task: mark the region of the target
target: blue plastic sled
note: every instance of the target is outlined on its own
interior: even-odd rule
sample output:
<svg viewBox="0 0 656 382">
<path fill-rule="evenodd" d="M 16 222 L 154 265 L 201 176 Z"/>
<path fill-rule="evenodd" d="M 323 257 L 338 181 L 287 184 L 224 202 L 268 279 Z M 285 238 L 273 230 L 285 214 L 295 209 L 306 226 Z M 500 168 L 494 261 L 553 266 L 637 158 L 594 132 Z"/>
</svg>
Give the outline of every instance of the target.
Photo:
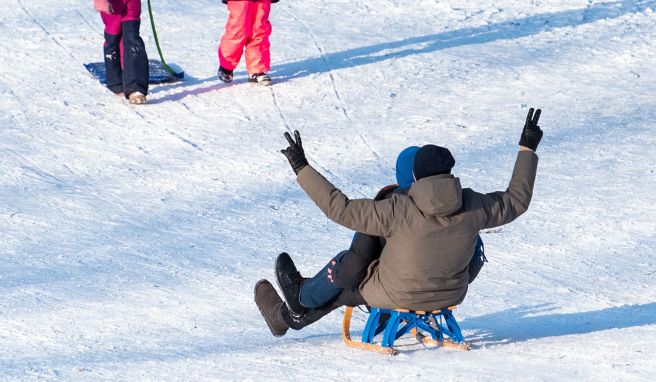
<svg viewBox="0 0 656 382">
<path fill-rule="evenodd" d="M 158 60 L 149 60 L 149 83 L 153 84 L 170 83 L 179 81 L 184 78 L 184 72 L 173 69 L 174 73 L 171 73 L 165 69 L 164 65 Z M 101 84 L 106 85 L 106 82 L 104 62 L 96 62 L 92 63 L 84 64 L 85 67 L 92 75 L 98 79 Z"/>
</svg>

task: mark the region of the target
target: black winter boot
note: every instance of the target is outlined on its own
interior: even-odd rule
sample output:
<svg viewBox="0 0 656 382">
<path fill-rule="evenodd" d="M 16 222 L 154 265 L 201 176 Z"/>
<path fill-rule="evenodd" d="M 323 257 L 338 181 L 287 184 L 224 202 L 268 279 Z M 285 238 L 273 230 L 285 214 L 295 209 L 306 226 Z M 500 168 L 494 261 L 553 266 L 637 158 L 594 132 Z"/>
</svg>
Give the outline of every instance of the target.
<svg viewBox="0 0 656 382">
<path fill-rule="evenodd" d="M 295 330 L 299 330 L 308 325 L 310 323 L 306 323 L 305 315 L 296 315 L 291 313 L 287 305 L 283 304 L 281 311 L 281 316 L 287 325 L 291 328 Z"/>
<path fill-rule="evenodd" d="M 233 71 L 231 70 L 226 69 L 222 67 L 219 67 L 219 69 L 217 72 L 218 78 L 222 81 L 226 83 L 229 83 L 233 81 Z"/>
<path fill-rule="evenodd" d="M 300 287 L 305 278 L 303 278 L 296 268 L 292 259 L 287 253 L 283 252 L 276 258 L 275 269 L 276 277 L 278 285 L 281 290 L 289 308 L 290 312 L 294 315 L 300 316 L 308 309 L 300 303 Z"/>
<path fill-rule="evenodd" d="M 255 74 L 249 74 L 248 79 L 249 83 L 257 85 L 266 86 L 271 86 L 273 82 L 271 78 L 265 73 L 259 73 Z"/>
<path fill-rule="evenodd" d="M 285 304 L 269 281 L 263 279 L 256 284 L 254 292 L 255 296 L 255 301 L 271 332 L 276 337 L 281 337 L 286 333 L 289 327 L 282 315 L 282 310 Z"/>
<path fill-rule="evenodd" d="M 281 311 L 282 318 L 291 329 L 299 330 L 317 321 L 338 307 L 340 304 L 329 304 L 322 308 L 314 309 L 306 309 L 305 313 L 301 315 L 296 315 L 291 313 L 287 305 L 283 304 Z"/>
</svg>

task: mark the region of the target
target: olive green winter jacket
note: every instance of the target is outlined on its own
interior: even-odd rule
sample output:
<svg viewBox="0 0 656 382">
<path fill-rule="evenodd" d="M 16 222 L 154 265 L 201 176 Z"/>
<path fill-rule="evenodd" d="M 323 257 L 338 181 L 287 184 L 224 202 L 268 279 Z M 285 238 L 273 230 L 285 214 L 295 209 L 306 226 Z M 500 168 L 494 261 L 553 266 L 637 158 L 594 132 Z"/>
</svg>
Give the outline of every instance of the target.
<svg viewBox="0 0 656 382">
<path fill-rule="evenodd" d="M 459 179 L 450 174 L 427 177 L 413 183 L 407 195 L 394 194 L 391 198 L 378 201 L 367 199 L 351 200 L 309 165 L 305 167 L 298 173 L 298 183 L 328 218 L 350 229 L 372 235 L 384 237 L 387 242 L 379 260 L 370 265 L 367 276 L 360 286 L 361 294 L 370 306 L 386 308 L 403 308 L 415 310 L 429 310 L 442 308 L 461 303 L 466 295 L 468 283 L 468 265 L 474 253 L 479 230 L 509 223 L 526 211 L 531 200 L 538 160 L 537 154 L 530 151 L 519 151 L 510 183 L 506 191 L 484 194 L 461 188 Z"/>
</svg>

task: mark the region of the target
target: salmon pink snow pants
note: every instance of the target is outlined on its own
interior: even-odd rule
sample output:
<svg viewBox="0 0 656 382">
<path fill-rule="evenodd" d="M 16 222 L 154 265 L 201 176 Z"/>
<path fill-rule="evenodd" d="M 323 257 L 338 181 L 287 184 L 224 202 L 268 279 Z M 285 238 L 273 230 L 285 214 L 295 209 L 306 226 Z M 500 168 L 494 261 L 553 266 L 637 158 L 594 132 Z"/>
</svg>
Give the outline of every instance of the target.
<svg viewBox="0 0 656 382">
<path fill-rule="evenodd" d="M 114 11 L 113 15 L 101 11 L 101 17 L 105 26 L 104 34 L 105 40 L 104 46 L 105 68 L 108 88 L 116 93 L 124 92 L 126 97 L 133 92 L 138 91 L 145 95 L 148 90 L 148 60 L 144 44 L 139 34 L 141 9 L 141 0 L 109 0 Z"/>
<path fill-rule="evenodd" d="M 244 49 L 248 74 L 255 74 L 268 72 L 270 68 L 270 44 L 269 39 L 272 29 L 269 19 L 271 4 L 270 0 L 245 0 L 240 1 L 228 1 L 229 16 L 226 25 L 226 29 L 219 46 L 218 53 L 221 67 L 228 70 L 234 70 L 238 65 Z"/>
</svg>

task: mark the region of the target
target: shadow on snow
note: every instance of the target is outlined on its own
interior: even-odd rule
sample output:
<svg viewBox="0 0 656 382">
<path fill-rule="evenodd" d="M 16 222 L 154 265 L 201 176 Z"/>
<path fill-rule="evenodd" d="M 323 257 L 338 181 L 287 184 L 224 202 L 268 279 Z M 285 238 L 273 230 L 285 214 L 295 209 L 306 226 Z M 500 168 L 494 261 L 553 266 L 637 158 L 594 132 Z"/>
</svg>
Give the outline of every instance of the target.
<svg viewBox="0 0 656 382">
<path fill-rule="evenodd" d="M 438 33 L 351 49 L 283 64 L 275 67 L 270 73 L 274 80 L 279 83 L 316 74 L 325 73 L 335 70 L 351 68 L 380 62 L 391 59 L 400 58 L 468 45 L 489 43 L 494 41 L 515 39 L 568 27 L 574 27 L 606 19 L 617 18 L 629 13 L 639 13 L 656 6 L 656 0 L 631 2 L 606 2 L 587 7 L 565 11 L 540 14 L 518 19 L 507 20 L 499 23 Z M 157 99 L 152 99 L 153 103 L 179 100 L 189 95 L 196 95 L 220 89 L 220 84 L 190 90 L 186 90 Z M 188 85 L 197 85 L 218 79 L 216 75 L 205 79 L 188 81 Z M 170 90 L 174 85 L 154 89 L 151 93 Z"/>
<path fill-rule="evenodd" d="M 585 334 L 615 329 L 622 329 L 656 324 L 656 303 L 618 306 L 595 311 L 564 313 L 543 314 L 557 308 L 549 305 L 524 306 L 476 317 L 468 318 L 460 322 L 463 330 L 477 330 L 475 334 L 471 336 L 472 343 L 483 342 L 487 345 L 493 345 L 519 342 L 548 337 Z"/>
</svg>

